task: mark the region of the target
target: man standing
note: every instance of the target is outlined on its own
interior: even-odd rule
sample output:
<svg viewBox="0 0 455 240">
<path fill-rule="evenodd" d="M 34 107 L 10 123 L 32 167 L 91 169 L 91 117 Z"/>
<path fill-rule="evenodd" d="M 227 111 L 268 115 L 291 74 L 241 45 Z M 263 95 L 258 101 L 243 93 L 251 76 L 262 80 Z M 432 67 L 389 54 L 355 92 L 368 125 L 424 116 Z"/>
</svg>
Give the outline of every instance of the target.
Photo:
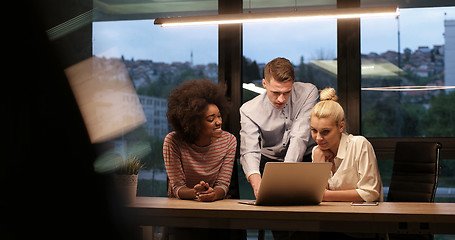
<svg viewBox="0 0 455 240">
<path fill-rule="evenodd" d="M 261 180 L 261 176 L 266 162 L 272 161 L 277 162 L 293 162 L 304 161 L 311 162 L 311 156 L 312 148 L 315 144 L 310 133 L 310 113 L 318 98 L 318 89 L 312 84 L 299 82 L 295 83 L 295 77 L 293 65 L 286 58 L 276 58 L 267 64 L 264 70 L 264 78 L 262 82 L 266 92 L 243 104 L 240 109 L 241 125 L 240 136 L 241 140 L 240 149 L 240 162 L 243 168 L 245 174 L 252 187 L 256 198 L 258 192 Z"/>
</svg>

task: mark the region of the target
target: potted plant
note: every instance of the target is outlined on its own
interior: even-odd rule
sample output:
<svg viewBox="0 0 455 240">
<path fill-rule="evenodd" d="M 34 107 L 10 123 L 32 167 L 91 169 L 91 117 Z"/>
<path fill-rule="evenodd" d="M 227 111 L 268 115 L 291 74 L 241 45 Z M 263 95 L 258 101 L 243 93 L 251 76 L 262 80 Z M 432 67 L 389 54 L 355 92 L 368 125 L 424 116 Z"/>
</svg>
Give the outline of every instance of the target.
<svg viewBox="0 0 455 240">
<path fill-rule="evenodd" d="M 125 203 L 133 203 L 135 200 L 137 191 L 138 175 L 139 171 L 145 168 L 145 166 L 138 157 L 133 155 L 128 155 L 125 159 L 121 158 L 118 159 L 116 168 L 114 176 L 115 183 Z"/>
</svg>

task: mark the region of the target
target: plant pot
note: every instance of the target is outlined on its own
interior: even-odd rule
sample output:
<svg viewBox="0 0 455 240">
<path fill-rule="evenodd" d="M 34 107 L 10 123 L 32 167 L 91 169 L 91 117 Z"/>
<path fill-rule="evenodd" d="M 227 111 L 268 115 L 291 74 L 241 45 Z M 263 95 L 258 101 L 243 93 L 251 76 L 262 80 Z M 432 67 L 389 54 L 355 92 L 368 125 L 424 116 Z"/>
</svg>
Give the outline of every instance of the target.
<svg viewBox="0 0 455 240">
<path fill-rule="evenodd" d="M 136 199 L 137 187 L 137 183 L 138 175 L 125 175 L 115 174 L 114 176 L 114 180 L 116 188 L 120 196 L 123 203 L 127 204 L 134 203 Z"/>
</svg>

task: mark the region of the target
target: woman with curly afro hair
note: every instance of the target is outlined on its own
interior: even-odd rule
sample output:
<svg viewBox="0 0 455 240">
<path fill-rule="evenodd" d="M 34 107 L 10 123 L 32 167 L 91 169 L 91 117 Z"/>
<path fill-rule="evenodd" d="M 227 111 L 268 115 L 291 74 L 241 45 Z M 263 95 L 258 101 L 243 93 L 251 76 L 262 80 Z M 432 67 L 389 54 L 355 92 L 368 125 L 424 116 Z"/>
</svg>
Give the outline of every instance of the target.
<svg viewBox="0 0 455 240">
<path fill-rule="evenodd" d="M 229 188 L 234 161 L 237 141 L 233 135 L 221 129 L 223 116 L 228 112 L 230 105 L 225 96 L 225 89 L 208 80 L 193 80 L 183 83 L 173 90 L 168 98 L 168 110 L 167 115 L 168 121 L 174 130 L 166 136 L 163 146 L 163 153 L 166 170 L 169 180 L 168 196 L 183 199 L 192 199 L 200 201 L 213 201 L 224 199 Z"/>
</svg>

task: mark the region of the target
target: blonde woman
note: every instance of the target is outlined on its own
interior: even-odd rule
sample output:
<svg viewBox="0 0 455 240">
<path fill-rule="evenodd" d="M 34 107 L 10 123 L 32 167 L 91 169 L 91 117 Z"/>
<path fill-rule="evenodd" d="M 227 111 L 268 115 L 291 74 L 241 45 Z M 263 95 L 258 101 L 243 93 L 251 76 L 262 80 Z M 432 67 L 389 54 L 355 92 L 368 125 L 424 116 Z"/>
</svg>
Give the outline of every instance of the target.
<svg viewBox="0 0 455 240">
<path fill-rule="evenodd" d="M 383 196 L 382 183 L 374 150 L 370 142 L 364 136 L 356 136 L 346 133 L 345 128 L 344 110 L 337 101 L 337 97 L 333 88 L 326 88 L 320 92 L 320 100 L 313 108 L 311 114 L 311 135 L 318 145 L 313 148 L 312 157 L 314 162 L 333 162 L 331 177 L 328 182 L 328 186 L 323 196 L 323 201 L 383 201 Z"/>
</svg>

